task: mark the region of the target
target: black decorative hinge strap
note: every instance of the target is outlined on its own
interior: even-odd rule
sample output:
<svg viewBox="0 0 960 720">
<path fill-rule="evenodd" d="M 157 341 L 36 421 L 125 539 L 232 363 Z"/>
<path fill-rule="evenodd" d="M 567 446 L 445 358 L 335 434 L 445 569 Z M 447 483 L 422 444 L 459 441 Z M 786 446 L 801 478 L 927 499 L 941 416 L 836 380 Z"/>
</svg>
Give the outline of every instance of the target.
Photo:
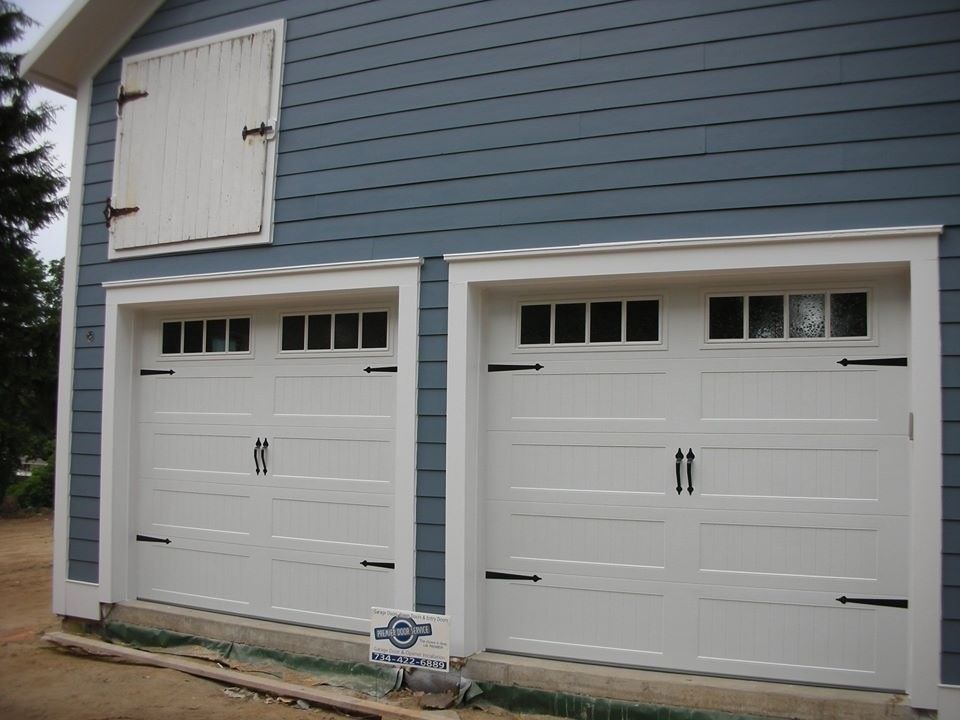
<svg viewBox="0 0 960 720">
<path fill-rule="evenodd" d="M 535 583 L 541 580 L 542 578 L 536 575 L 525 575 L 492 571 L 486 571 L 485 576 L 488 579 L 520 580 L 528 580 Z"/>
<path fill-rule="evenodd" d="M 172 369 L 165 370 L 145 369 L 140 369 L 139 373 L 141 376 L 162 375 L 172 375 L 176 372 Z"/>
<path fill-rule="evenodd" d="M 395 569 L 395 563 L 391 562 L 382 562 L 362 560 L 361 565 L 364 567 L 375 567 L 391 569 Z"/>
<path fill-rule="evenodd" d="M 539 371 L 545 367 L 538 363 L 533 365 L 505 364 L 488 364 L 488 372 L 505 372 L 523 370 L 532 370 Z"/>
<path fill-rule="evenodd" d="M 137 534 L 135 539 L 139 542 L 147 542 L 169 544 L 172 542 L 169 538 L 161 538 L 139 534 Z"/>
<path fill-rule="evenodd" d="M 904 608 L 908 608 L 908 599 L 870 598 L 849 598 L 845 595 L 835 599 L 842 604 L 857 604 L 879 606 L 887 607 Z"/>
<path fill-rule="evenodd" d="M 122 114 L 122 107 L 128 102 L 149 96 L 147 91 L 141 91 L 127 92 L 121 84 L 116 101 L 117 105 L 117 113 L 118 115 Z"/>
<path fill-rule="evenodd" d="M 391 366 L 375 367 L 367 366 L 363 371 L 368 374 L 375 372 L 395 373 L 399 371 L 397 366 Z"/>
<path fill-rule="evenodd" d="M 261 124 L 257 127 L 250 129 L 246 126 L 243 127 L 242 134 L 242 139 L 246 140 L 248 136 L 253 135 L 265 136 L 268 132 L 272 132 L 274 129 L 272 125 L 268 126 L 265 122 L 261 122 Z"/>
<path fill-rule="evenodd" d="M 109 228 L 113 219 L 119 217 L 135 213 L 139 211 L 139 207 L 137 206 L 122 208 L 116 208 L 112 206 L 111 198 L 108 198 L 103 213 L 107 228 Z"/>
<path fill-rule="evenodd" d="M 893 366 L 900 366 L 904 367 L 908 365 L 908 358 L 904 357 L 896 357 L 892 358 L 858 359 L 852 360 L 844 358 L 836 363 L 845 367 L 851 365 Z"/>
</svg>

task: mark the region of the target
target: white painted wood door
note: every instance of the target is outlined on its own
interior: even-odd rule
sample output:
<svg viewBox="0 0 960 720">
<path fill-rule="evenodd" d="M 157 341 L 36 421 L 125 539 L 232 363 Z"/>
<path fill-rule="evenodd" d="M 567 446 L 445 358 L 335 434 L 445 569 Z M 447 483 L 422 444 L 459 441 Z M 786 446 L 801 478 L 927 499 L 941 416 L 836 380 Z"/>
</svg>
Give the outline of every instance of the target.
<svg viewBox="0 0 960 720">
<path fill-rule="evenodd" d="M 907 291 L 900 277 L 870 278 L 874 315 L 873 340 L 861 343 L 755 343 L 714 347 L 704 341 L 705 290 L 702 280 L 643 288 L 662 297 L 664 344 L 641 349 L 521 348 L 517 343 L 518 302 L 532 296 L 494 293 L 485 298 L 485 363 L 543 364 L 542 371 L 486 372 L 483 396 L 486 434 L 481 460 L 484 500 L 485 570 L 541 578 L 484 580 L 484 636 L 487 649 L 681 671 L 872 688 L 902 689 L 905 683 L 908 609 L 837 603 L 837 597 L 906 598 L 908 583 L 909 501 L 907 468 L 909 407 L 904 367 L 838 367 L 839 358 L 905 356 L 907 344 Z M 675 454 L 694 452 L 691 494 L 684 461 L 678 495 Z M 719 290 L 754 289 L 757 281 L 744 280 Z"/>
<path fill-rule="evenodd" d="M 135 542 L 138 598 L 350 631 L 367 632 L 370 606 L 390 606 L 394 597 L 394 570 L 360 563 L 394 561 L 394 442 L 396 383 L 394 373 L 364 373 L 363 367 L 396 365 L 394 351 L 356 351 L 291 355 L 279 352 L 279 311 L 268 309 L 252 312 L 251 353 L 170 357 L 160 355 L 160 315 L 142 318 L 139 368 L 174 370 L 174 375 L 137 376 L 139 441 L 135 462 L 136 533 L 172 542 Z M 264 472 L 258 472 L 261 456 L 254 457 L 256 442 L 268 440 Z M 214 311 L 200 317 L 231 317 L 238 313 Z"/>
</svg>

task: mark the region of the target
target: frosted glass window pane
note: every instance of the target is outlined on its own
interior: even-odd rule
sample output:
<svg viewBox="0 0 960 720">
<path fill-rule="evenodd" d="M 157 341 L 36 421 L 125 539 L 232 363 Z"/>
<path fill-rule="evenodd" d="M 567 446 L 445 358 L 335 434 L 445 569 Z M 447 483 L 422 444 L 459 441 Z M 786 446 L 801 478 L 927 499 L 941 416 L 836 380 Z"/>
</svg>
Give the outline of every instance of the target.
<svg viewBox="0 0 960 720">
<path fill-rule="evenodd" d="M 227 323 L 226 319 L 216 319 L 206 321 L 206 329 L 205 352 L 224 352 L 226 349 L 226 337 Z"/>
<path fill-rule="evenodd" d="M 709 299 L 709 339 L 743 339 L 743 321 L 744 299 L 741 295 L 731 297 L 713 297 Z"/>
<path fill-rule="evenodd" d="M 749 337 L 754 339 L 784 338 L 783 296 L 776 296 L 749 296 Z"/>
<path fill-rule="evenodd" d="M 790 295 L 789 311 L 790 338 L 816 338 L 825 336 L 825 296 L 821 294 Z"/>
<path fill-rule="evenodd" d="M 867 293 L 863 292 L 856 293 L 832 293 L 831 298 L 831 337 L 867 337 Z"/>
<path fill-rule="evenodd" d="M 590 342 L 620 342 L 622 338 L 622 302 L 595 302 L 590 304 Z"/>
<path fill-rule="evenodd" d="M 584 343 L 586 338 L 586 303 L 565 303 L 555 305 L 554 334 L 554 342 L 559 343 Z"/>
<path fill-rule="evenodd" d="M 659 340 L 659 300 L 646 300 L 644 301 L 627 301 L 626 338 L 627 342 L 654 342 Z"/>
<path fill-rule="evenodd" d="M 526 305 L 521 308 L 520 331 L 520 344 L 548 344 L 550 340 L 550 304 L 542 305 Z"/>
</svg>

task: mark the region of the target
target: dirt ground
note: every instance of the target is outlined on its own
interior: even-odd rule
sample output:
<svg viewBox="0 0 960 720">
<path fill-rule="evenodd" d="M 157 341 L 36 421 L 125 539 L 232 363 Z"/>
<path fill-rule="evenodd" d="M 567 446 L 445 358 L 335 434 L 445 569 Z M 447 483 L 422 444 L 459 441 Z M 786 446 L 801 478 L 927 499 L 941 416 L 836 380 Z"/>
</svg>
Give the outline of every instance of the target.
<svg viewBox="0 0 960 720">
<path fill-rule="evenodd" d="M 342 720 L 343 716 L 315 709 L 305 710 L 275 703 L 266 705 L 264 698 L 233 699 L 224 694 L 224 686 L 170 670 L 124 665 L 75 656 L 48 646 L 39 639 L 45 631 L 59 628 L 59 619 L 51 613 L 52 515 L 27 518 L 0 518 L 0 718 L 7 720 L 255 720 Z"/>
</svg>

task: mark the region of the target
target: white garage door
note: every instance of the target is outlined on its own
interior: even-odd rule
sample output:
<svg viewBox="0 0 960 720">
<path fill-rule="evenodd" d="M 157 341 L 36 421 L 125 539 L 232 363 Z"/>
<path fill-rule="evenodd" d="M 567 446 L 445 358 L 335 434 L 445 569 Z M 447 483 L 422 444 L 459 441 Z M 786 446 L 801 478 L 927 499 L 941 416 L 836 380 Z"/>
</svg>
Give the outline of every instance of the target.
<svg viewBox="0 0 960 720">
<path fill-rule="evenodd" d="M 908 553 L 908 370 L 896 364 L 836 364 L 841 359 L 903 358 L 908 343 L 906 283 L 894 275 L 859 284 L 818 278 L 711 285 L 675 282 L 666 287 L 629 287 L 620 292 L 491 295 L 486 301 L 485 446 L 481 461 L 485 500 L 485 640 L 487 649 L 675 670 L 862 687 L 903 689 L 906 669 Z"/>
<path fill-rule="evenodd" d="M 136 475 L 138 597 L 150 600 L 353 631 L 367 631 L 370 606 L 391 604 L 394 594 L 394 442 L 396 385 L 392 305 L 307 307 L 149 316 L 141 318 L 138 385 L 139 441 L 133 464 Z"/>
</svg>

